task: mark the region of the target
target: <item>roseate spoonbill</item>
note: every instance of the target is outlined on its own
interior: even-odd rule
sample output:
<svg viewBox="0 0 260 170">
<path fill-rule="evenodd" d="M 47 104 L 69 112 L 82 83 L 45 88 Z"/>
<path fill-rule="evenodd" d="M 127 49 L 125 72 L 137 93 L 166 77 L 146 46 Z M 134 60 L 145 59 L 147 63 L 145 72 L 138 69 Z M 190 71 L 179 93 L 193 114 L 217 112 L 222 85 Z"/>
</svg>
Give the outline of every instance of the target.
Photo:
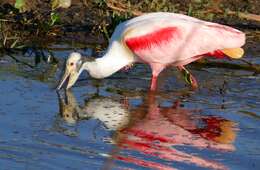
<svg viewBox="0 0 260 170">
<path fill-rule="evenodd" d="M 153 91 L 156 90 L 157 77 L 162 70 L 169 66 L 175 66 L 180 70 L 186 74 L 192 87 L 197 87 L 197 83 L 195 79 L 184 66 L 203 57 L 203 55 L 214 56 L 218 58 L 222 58 L 226 56 L 233 58 L 241 58 L 244 52 L 240 47 L 244 45 L 245 41 L 245 34 L 242 32 L 233 28 L 215 23 L 204 21 L 191 17 L 180 14 L 161 12 L 151 13 L 140 16 L 121 23 L 116 28 L 110 40 L 108 48 L 104 56 L 93 61 L 84 61 L 80 54 L 75 52 L 71 53 L 67 60 L 65 72 L 57 88 L 58 90 L 63 86 L 64 82 L 68 79 L 67 89 L 73 85 L 83 70 L 87 70 L 92 77 L 99 79 L 109 76 L 123 68 L 131 65 L 136 62 L 140 62 L 149 64 L 152 70 L 152 76 L 150 89 Z"/>
</svg>

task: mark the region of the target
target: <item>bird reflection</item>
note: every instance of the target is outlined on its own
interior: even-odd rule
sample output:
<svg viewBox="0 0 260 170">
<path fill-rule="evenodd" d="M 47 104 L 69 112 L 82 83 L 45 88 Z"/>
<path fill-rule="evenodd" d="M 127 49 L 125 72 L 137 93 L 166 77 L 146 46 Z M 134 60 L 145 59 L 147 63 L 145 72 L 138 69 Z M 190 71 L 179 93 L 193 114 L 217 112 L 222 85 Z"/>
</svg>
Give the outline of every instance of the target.
<svg viewBox="0 0 260 170">
<path fill-rule="evenodd" d="M 206 116 L 199 114 L 199 110 L 186 109 L 181 106 L 180 102 L 176 101 L 171 106 L 167 107 L 159 106 L 155 93 L 150 93 L 144 97 L 142 105 L 135 107 L 128 106 L 126 100 L 123 102 L 115 100 L 111 98 L 103 97 L 95 97 L 88 100 L 83 107 L 78 105 L 76 100 L 71 91 L 66 91 L 67 101 L 59 96 L 60 112 L 64 120 L 70 123 L 74 123 L 79 120 L 93 118 L 100 120 L 110 130 L 116 131 L 111 139 L 115 145 L 115 149 L 110 154 L 110 159 L 104 164 L 105 170 L 112 166 L 116 166 L 114 160 L 119 160 L 154 169 L 173 169 L 175 168 L 160 163 L 141 159 L 134 156 L 129 153 L 127 155 L 120 152 L 123 150 L 137 151 L 142 154 L 158 158 L 167 161 L 173 161 L 191 164 L 201 167 L 215 169 L 229 169 L 221 163 L 200 157 L 190 153 L 176 149 L 175 146 L 181 146 L 190 148 L 207 149 L 222 152 L 227 152 L 234 151 L 235 147 L 232 144 L 236 136 L 235 123 L 220 117 L 212 116 Z"/>
<path fill-rule="evenodd" d="M 63 97 L 58 93 L 60 113 L 61 117 L 68 123 L 75 123 L 80 120 L 92 118 L 97 119 L 104 123 L 105 127 L 109 129 L 110 130 L 118 130 L 123 127 L 129 124 L 129 112 L 120 102 L 108 97 L 95 96 L 89 100 L 85 102 L 84 106 L 79 106 L 79 105 L 76 100 L 76 99 L 71 91 L 66 91 L 65 94 L 65 98 L 61 98 Z"/>
</svg>

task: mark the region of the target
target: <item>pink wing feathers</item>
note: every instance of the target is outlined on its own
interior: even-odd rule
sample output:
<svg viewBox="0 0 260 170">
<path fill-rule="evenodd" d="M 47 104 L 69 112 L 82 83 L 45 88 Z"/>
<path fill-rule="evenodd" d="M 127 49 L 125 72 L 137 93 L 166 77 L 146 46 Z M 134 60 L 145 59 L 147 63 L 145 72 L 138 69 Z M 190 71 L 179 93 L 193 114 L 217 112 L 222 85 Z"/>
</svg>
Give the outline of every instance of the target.
<svg viewBox="0 0 260 170">
<path fill-rule="evenodd" d="M 130 49 L 135 52 L 136 52 L 143 49 L 149 49 L 155 47 L 160 46 L 164 43 L 167 43 L 171 41 L 171 39 L 179 38 L 180 34 L 180 33 L 177 27 L 166 27 L 154 31 L 150 33 L 148 33 L 144 35 L 128 38 L 125 41 L 125 42 Z"/>
<path fill-rule="evenodd" d="M 176 63 L 185 65 L 197 59 L 196 56 L 206 54 L 211 54 L 220 57 L 225 56 L 219 50 L 230 48 L 237 48 L 242 46 L 245 42 L 245 37 L 244 33 L 230 27 L 204 21 L 180 15 L 172 14 L 167 14 L 167 16 L 159 18 L 154 16 L 150 18 L 146 16 L 144 20 L 139 19 L 135 22 L 131 22 L 128 26 L 123 33 L 123 40 L 127 47 L 144 62 L 148 63 L 152 62 L 166 64 Z M 186 61 L 183 64 L 182 61 Z"/>
</svg>

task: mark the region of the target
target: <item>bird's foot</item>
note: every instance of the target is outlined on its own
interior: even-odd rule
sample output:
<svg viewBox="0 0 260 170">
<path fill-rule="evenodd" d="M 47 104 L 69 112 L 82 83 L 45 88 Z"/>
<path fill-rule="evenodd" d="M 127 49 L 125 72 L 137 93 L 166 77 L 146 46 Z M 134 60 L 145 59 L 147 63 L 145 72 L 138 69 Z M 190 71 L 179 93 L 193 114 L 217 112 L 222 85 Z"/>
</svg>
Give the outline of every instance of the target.
<svg viewBox="0 0 260 170">
<path fill-rule="evenodd" d="M 181 72 L 185 81 L 190 85 L 191 85 L 192 89 L 194 90 L 198 88 L 198 84 L 196 79 L 185 67 L 181 66 L 182 67 L 178 67 L 178 68 Z"/>
<path fill-rule="evenodd" d="M 192 89 L 195 90 L 198 88 L 198 84 L 196 79 L 195 78 L 195 77 L 190 74 L 190 78 L 191 84 Z"/>
</svg>

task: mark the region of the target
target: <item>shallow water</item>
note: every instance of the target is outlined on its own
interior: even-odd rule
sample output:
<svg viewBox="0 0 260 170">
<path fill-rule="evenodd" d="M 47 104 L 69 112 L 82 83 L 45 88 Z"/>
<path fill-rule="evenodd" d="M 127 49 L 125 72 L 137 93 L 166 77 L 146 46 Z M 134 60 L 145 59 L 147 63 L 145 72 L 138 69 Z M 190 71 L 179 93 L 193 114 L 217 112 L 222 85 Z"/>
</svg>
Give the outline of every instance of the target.
<svg viewBox="0 0 260 170">
<path fill-rule="evenodd" d="M 33 71 L 20 64 L 13 63 L 8 57 L 1 58 L 0 83 L 1 94 L 0 99 L 0 169 L 71 169 L 222 169 L 232 169 L 237 170 L 260 169 L 260 128 L 259 124 L 260 118 L 260 87 L 260 76 L 251 72 L 219 68 L 202 68 L 190 67 L 201 87 L 196 91 L 192 91 L 185 84 L 178 72 L 174 69 L 169 69 L 162 73 L 159 80 L 160 91 L 156 94 L 148 93 L 150 71 L 148 67 L 143 65 L 136 65 L 130 72 L 120 72 L 107 79 L 97 81 L 82 75 L 81 79 L 71 91 L 57 93 L 54 88 L 61 70 L 44 66 L 44 73 L 39 69 Z M 54 51 L 55 56 L 63 58 L 72 51 Z M 80 51 L 85 54 L 91 53 L 90 49 Z M 259 62 L 259 56 L 254 56 L 253 60 Z"/>
</svg>

